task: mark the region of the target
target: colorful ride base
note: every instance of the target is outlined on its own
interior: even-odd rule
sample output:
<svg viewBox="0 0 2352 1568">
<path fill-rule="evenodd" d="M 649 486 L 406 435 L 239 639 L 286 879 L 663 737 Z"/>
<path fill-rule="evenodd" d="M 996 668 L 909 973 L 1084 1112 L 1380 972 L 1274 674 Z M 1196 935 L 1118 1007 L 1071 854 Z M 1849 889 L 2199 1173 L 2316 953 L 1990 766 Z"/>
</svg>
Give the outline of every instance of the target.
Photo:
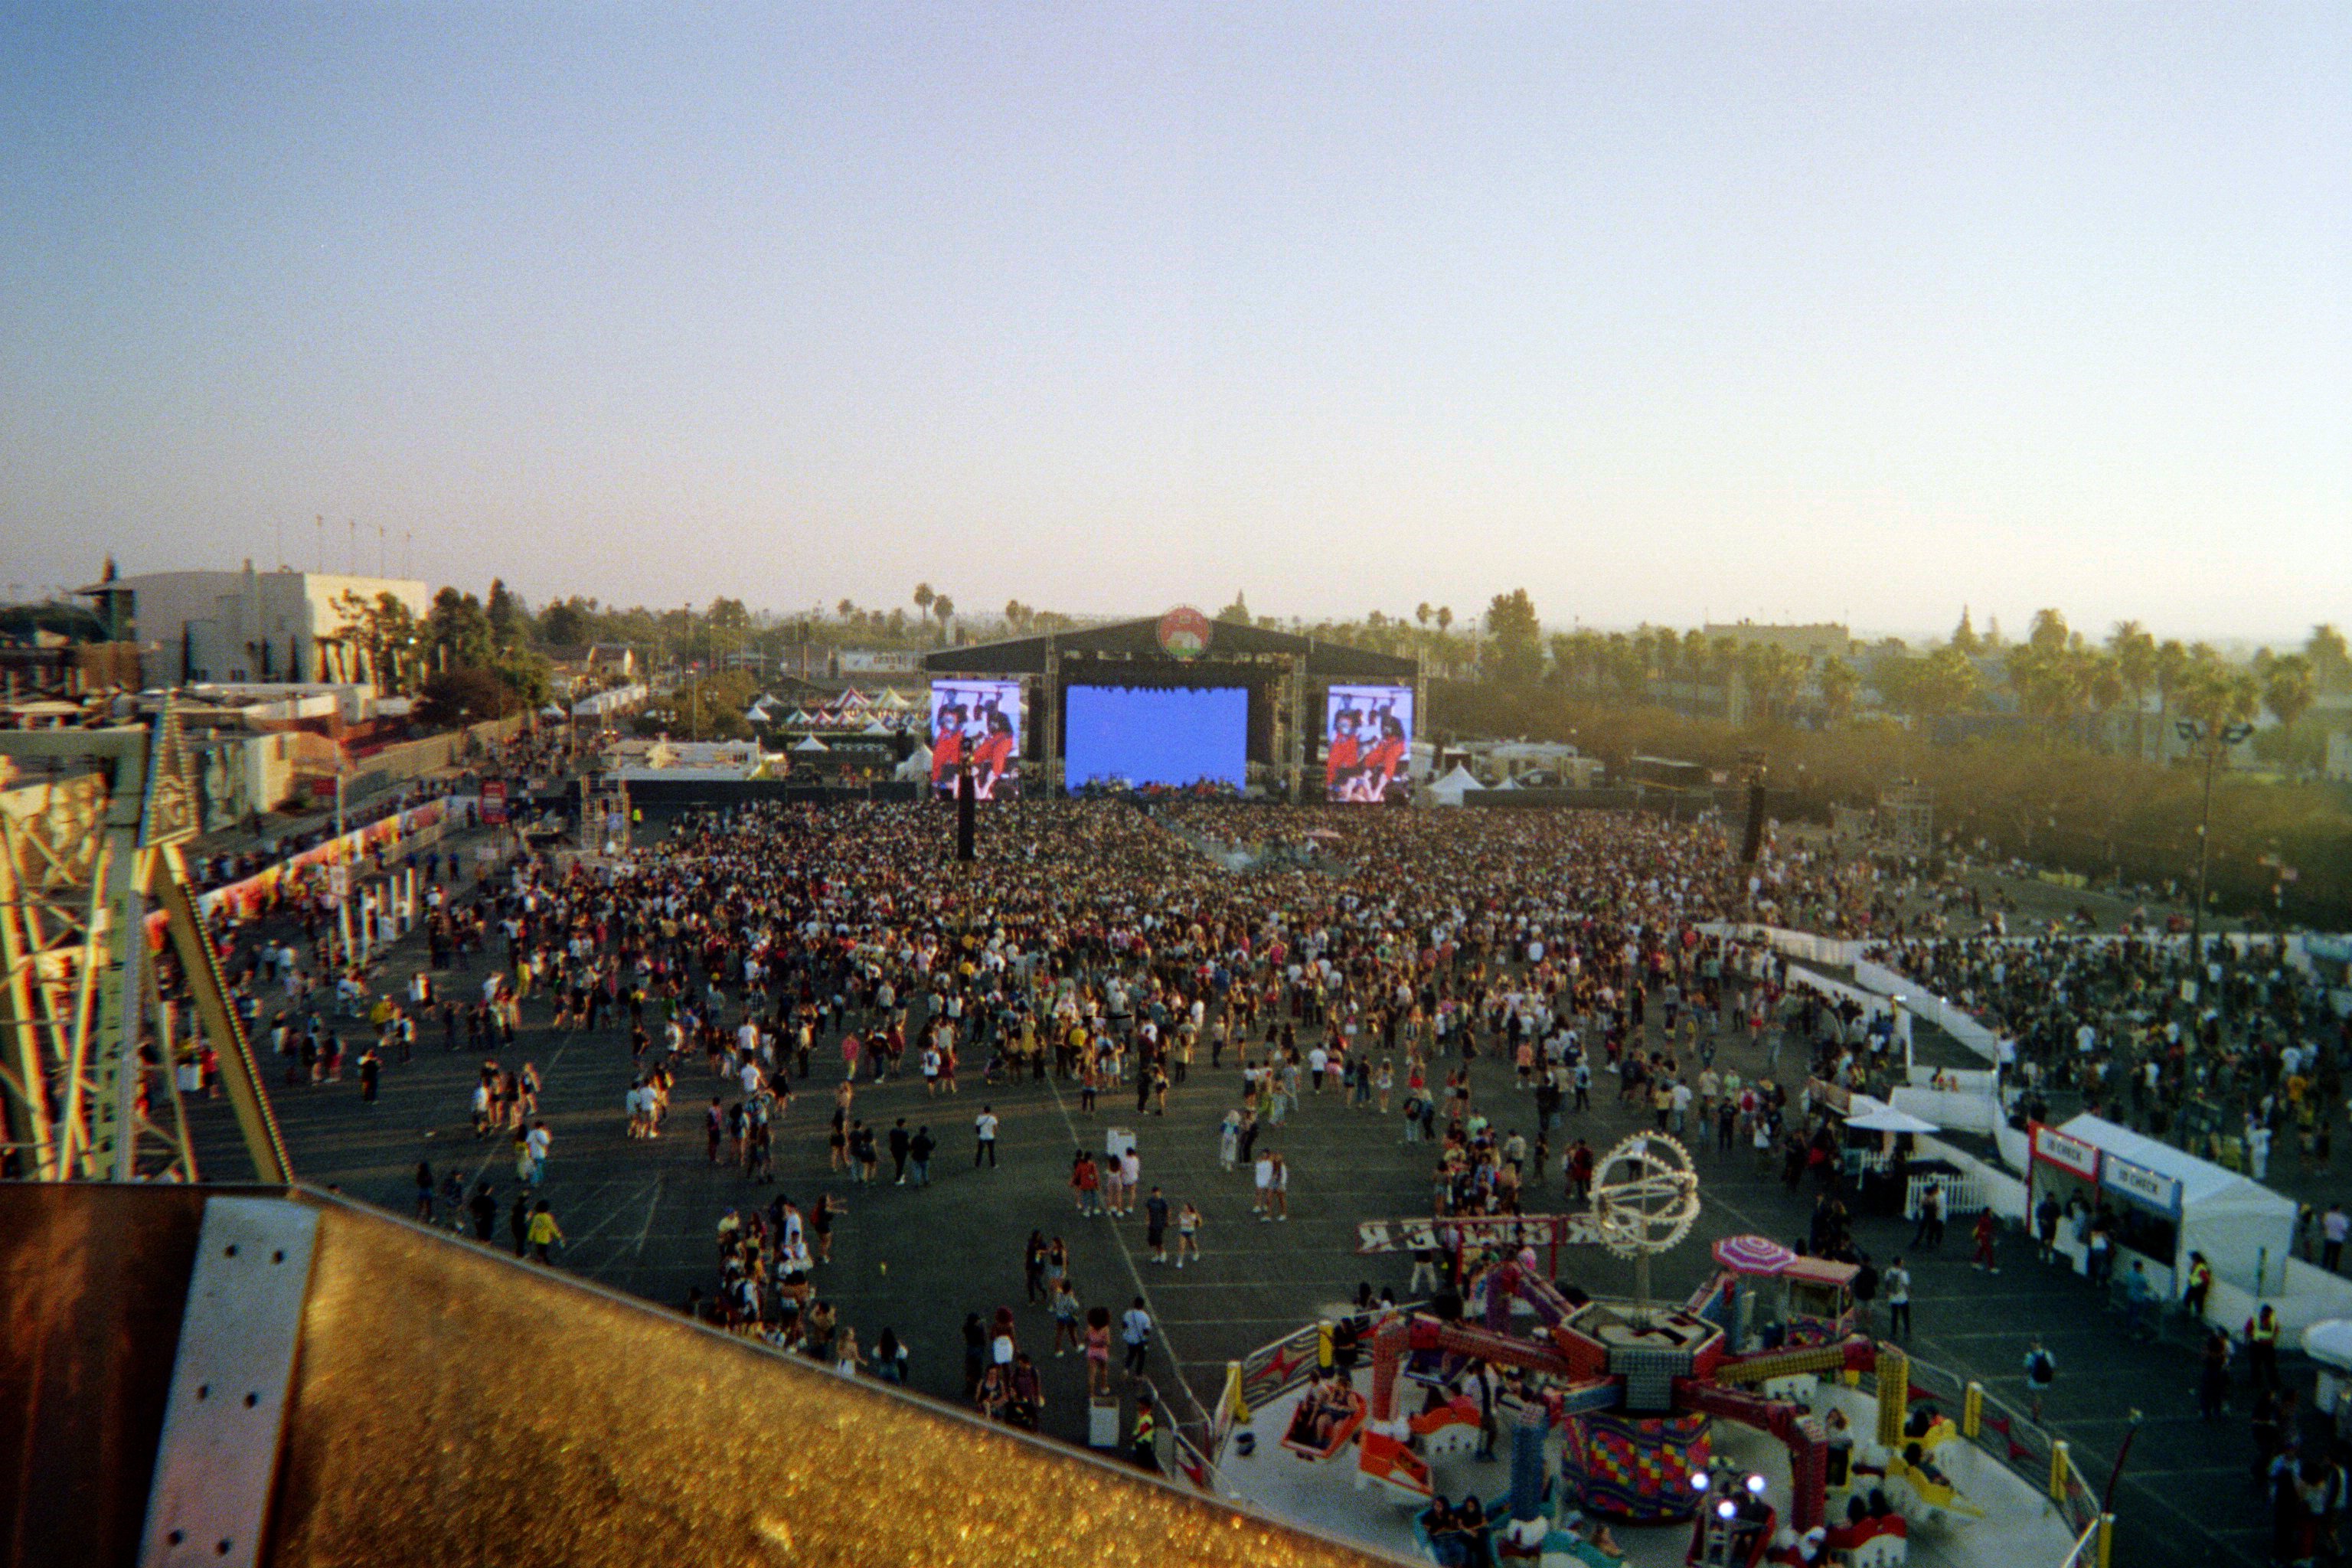
<svg viewBox="0 0 2352 1568">
<path fill-rule="evenodd" d="M 1614 1412 L 1589 1412 L 1566 1417 L 1561 1436 L 1563 1479 L 1587 1511 L 1631 1523 L 1655 1523 L 1689 1520 L 1702 1499 L 1692 1484 L 1693 1477 L 1706 1475 L 1713 1449 L 1712 1417 L 1703 1413 L 1636 1416 Z"/>
</svg>

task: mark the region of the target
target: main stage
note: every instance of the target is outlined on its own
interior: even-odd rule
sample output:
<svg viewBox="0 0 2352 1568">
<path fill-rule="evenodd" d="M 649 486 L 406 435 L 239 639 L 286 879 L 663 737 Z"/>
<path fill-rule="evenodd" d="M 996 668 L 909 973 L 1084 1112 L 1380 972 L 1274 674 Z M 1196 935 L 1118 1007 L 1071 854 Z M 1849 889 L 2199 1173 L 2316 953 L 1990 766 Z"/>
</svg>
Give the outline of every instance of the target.
<svg viewBox="0 0 2352 1568">
<path fill-rule="evenodd" d="M 1425 688 L 1419 660 L 1178 610 L 1160 616 L 940 650 L 922 661 L 936 686 L 958 680 L 1019 683 L 1024 708 L 1040 721 L 1024 726 L 1023 756 L 1053 793 L 1113 778 L 1134 784 L 1192 784 L 1183 768 L 1197 765 L 1199 777 L 1256 784 L 1294 802 L 1323 796 L 1307 780 L 1308 764 L 1335 746 L 1370 752 L 1383 726 L 1393 741 L 1408 746 Z M 1169 731 L 1198 731 L 1199 746 L 1189 750 Z"/>
</svg>

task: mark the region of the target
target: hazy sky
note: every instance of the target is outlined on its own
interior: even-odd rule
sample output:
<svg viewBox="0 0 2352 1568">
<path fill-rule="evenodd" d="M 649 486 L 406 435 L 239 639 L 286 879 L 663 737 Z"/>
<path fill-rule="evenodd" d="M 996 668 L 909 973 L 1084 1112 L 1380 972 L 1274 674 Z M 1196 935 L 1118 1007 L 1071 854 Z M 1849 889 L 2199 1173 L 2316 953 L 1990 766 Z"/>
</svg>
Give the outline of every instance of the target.
<svg viewBox="0 0 2352 1568">
<path fill-rule="evenodd" d="M 329 565 L 348 564 L 347 519 L 431 580 L 647 602 L 898 605 L 925 578 L 967 606 L 1151 611 L 1180 600 L 1314 615 L 1478 605 L 1524 584 L 1548 622 L 1848 617 L 1865 628 L 1945 627 L 1965 600 L 2015 630 L 2045 602 L 2094 626 L 2135 615 L 2163 633 L 2280 637 L 2352 615 L 2352 5 L 1566 4 L 990 5 L 28 5 L 0 1 L 0 578 L 85 581 L 111 547 L 128 570 L 317 559 L 314 515 L 329 517 Z"/>
</svg>

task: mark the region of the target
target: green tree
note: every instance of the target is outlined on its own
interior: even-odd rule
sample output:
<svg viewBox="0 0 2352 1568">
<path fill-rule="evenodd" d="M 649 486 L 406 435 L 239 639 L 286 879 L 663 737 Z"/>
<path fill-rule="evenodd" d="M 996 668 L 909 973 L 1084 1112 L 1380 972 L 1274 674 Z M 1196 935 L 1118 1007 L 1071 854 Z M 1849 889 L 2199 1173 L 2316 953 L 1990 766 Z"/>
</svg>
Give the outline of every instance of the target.
<svg viewBox="0 0 2352 1568">
<path fill-rule="evenodd" d="M 440 729 L 453 729 L 506 717 L 520 710 L 527 700 L 492 669 L 467 665 L 435 673 L 423 682 L 416 715 L 426 725 Z"/>
<path fill-rule="evenodd" d="M 2331 624 L 2321 624 L 2314 626 L 2305 644 L 2304 654 L 2310 666 L 2315 684 L 2323 690 L 2337 690 L 2352 683 L 2352 649 L 2347 649 L 2346 636 Z"/>
<path fill-rule="evenodd" d="M 532 629 L 530 611 L 522 598 L 507 588 L 502 579 L 494 578 L 485 609 L 485 613 L 493 646 L 501 648 L 520 647 L 527 641 Z"/>
<path fill-rule="evenodd" d="M 1964 605 L 1962 615 L 1949 640 L 1950 646 L 1968 655 L 1973 655 L 1981 650 L 1982 644 L 1973 627 L 1969 608 Z"/>
<path fill-rule="evenodd" d="M 1543 653 L 1538 618 L 1527 590 L 1522 588 L 1494 595 L 1486 616 L 1486 629 L 1490 639 L 1488 655 L 1493 677 L 1509 684 L 1531 684 L 1541 675 Z"/>
<path fill-rule="evenodd" d="M 1215 617 L 1218 622 L 1247 626 L 1253 623 L 1253 615 L 1246 604 L 1244 593 L 1238 588 L 1233 602 L 1219 611 Z"/>
<path fill-rule="evenodd" d="M 547 645 L 562 647 L 575 647 L 595 640 L 593 635 L 591 608 L 576 597 L 551 602 L 539 618 L 539 637 Z"/>
<path fill-rule="evenodd" d="M 425 635 L 437 668 L 480 667 L 488 664 L 492 648 L 492 633 L 482 606 L 476 596 L 446 585 L 436 593 L 426 621 Z"/>
<path fill-rule="evenodd" d="M 1851 717 L 1860 678 L 1853 666 L 1845 658 L 1832 657 L 1824 663 L 1817 676 L 1824 708 L 1832 724 L 1844 723 Z"/>
</svg>

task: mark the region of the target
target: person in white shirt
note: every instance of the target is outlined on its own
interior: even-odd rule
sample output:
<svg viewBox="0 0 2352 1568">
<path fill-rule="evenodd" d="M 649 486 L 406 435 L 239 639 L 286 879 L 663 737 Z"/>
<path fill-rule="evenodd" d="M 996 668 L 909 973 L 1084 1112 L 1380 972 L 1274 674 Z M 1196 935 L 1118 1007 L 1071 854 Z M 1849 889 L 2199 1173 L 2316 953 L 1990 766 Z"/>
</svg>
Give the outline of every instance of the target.
<svg viewBox="0 0 2352 1568">
<path fill-rule="evenodd" d="M 1274 1185 L 1275 1169 L 1273 1153 L 1269 1151 L 1259 1152 L 1255 1163 L 1254 1173 L 1256 1196 L 1254 1208 L 1263 1223 L 1271 1220 L 1271 1194 Z"/>
<path fill-rule="evenodd" d="M 977 1169 L 984 1159 L 991 1169 L 996 1168 L 996 1144 L 1000 1121 L 985 1104 L 975 1121 L 976 1143 L 974 1165 Z"/>
<path fill-rule="evenodd" d="M 1139 1375 L 1144 1368 L 1152 1322 L 1146 1309 L 1144 1298 L 1138 1296 L 1121 1319 L 1121 1336 L 1125 1350 L 1124 1367 L 1130 1376 Z"/>
</svg>

